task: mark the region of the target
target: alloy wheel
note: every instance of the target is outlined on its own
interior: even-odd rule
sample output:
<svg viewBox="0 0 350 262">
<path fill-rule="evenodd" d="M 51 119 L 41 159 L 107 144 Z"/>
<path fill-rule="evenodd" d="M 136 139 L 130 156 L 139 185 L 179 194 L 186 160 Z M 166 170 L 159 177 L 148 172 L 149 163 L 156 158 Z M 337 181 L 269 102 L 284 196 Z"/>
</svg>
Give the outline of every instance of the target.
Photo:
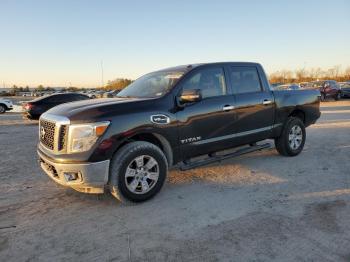
<svg viewBox="0 0 350 262">
<path fill-rule="evenodd" d="M 289 136 L 289 145 L 292 150 L 297 150 L 300 146 L 302 144 L 303 136 L 302 129 L 297 124 L 290 129 Z"/>
<path fill-rule="evenodd" d="M 125 173 L 125 183 L 128 190 L 133 193 L 138 194 L 144 194 L 150 191 L 156 184 L 158 180 L 159 176 L 159 165 L 157 161 L 151 156 L 147 155 L 142 155 L 133 159 L 128 166 Z"/>
</svg>

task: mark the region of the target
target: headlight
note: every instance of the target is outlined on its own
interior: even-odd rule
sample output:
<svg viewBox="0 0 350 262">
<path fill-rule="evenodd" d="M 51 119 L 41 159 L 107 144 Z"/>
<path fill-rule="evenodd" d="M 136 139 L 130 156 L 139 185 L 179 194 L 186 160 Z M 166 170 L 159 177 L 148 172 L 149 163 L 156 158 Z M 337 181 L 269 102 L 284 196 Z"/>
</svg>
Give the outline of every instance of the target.
<svg viewBox="0 0 350 262">
<path fill-rule="evenodd" d="M 88 124 L 70 125 L 68 135 L 68 147 L 67 153 L 75 153 L 88 151 L 94 145 L 97 140 L 105 131 L 110 123 L 109 121 L 104 121 L 106 122 L 101 122 Z"/>
</svg>

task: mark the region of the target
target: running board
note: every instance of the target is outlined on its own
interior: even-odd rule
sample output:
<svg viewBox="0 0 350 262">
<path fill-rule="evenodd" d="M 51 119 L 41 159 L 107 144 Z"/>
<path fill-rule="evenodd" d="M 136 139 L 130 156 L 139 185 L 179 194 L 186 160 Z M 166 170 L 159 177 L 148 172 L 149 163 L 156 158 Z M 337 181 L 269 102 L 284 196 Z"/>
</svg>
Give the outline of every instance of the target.
<svg viewBox="0 0 350 262">
<path fill-rule="evenodd" d="M 230 153 L 223 155 L 218 155 L 214 153 L 208 155 L 208 158 L 199 160 L 197 161 L 185 161 L 181 163 L 179 168 L 183 171 L 195 168 L 201 166 L 216 162 L 218 162 L 229 158 L 238 156 L 252 152 L 262 150 L 268 148 L 270 148 L 271 145 L 268 143 L 267 143 L 259 145 L 255 144 L 251 144 L 251 146 L 239 149 L 231 153 Z"/>
</svg>

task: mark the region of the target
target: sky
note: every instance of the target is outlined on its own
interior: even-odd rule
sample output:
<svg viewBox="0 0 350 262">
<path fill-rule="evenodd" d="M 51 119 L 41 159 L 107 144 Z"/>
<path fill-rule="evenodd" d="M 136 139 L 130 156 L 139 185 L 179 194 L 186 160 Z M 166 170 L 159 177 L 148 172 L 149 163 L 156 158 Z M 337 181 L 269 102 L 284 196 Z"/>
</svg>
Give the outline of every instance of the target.
<svg viewBox="0 0 350 262">
<path fill-rule="evenodd" d="M 251 0 L 214 0 L 178 0 L 174 1 L 160 0 L 125 0 L 121 1 L 59 0 L 54 1 L 26 0 L 0 0 L 0 86 L 24 85 L 35 86 L 41 84 L 52 87 L 61 86 L 95 87 L 119 77 L 124 77 L 134 79 L 146 73 L 167 67 L 185 64 L 226 61 L 249 61 L 262 63 L 268 73 L 284 69 L 288 69 L 320 67 L 324 69 L 339 65 L 344 69 L 350 65 L 350 0 L 303 0 L 284 1 L 272 0 L 255 1 Z"/>
</svg>

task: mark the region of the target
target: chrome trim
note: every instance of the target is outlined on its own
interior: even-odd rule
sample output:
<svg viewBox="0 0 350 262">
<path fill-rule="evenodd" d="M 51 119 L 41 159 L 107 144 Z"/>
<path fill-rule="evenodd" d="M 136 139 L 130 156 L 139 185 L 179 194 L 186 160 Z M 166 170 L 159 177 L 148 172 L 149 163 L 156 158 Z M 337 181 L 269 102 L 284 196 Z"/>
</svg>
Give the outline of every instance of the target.
<svg viewBox="0 0 350 262">
<path fill-rule="evenodd" d="M 235 107 L 233 106 L 225 106 L 221 109 L 224 111 L 227 111 L 235 109 Z"/>
<path fill-rule="evenodd" d="M 60 132 L 59 132 L 62 125 L 69 125 L 70 123 L 70 119 L 64 116 L 56 115 L 48 113 L 43 113 L 39 119 L 39 140 L 41 145 L 47 150 L 56 154 L 61 154 L 66 153 L 66 149 L 60 151 L 58 150 L 58 146 L 59 136 Z M 40 133 L 41 127 L 40 123 L 42 119 L 50 122 L 55 123 L 54 140 L 53 150 L 52 150 L 44 145 L 40 140 Z M 68 130 L 67 129 L 66 135 L 68 134 Z"/>
<path fill-rule="evenodd" d="M 65 117 L 66 116 L 61 116 L 48 113 L 45 113 L 41 115 L 40 119 L 43 118 L 45 120 L 53 122 L 59 122 L 61 126 L 62 125 L 69 125 L 70 123 L 70 122 L 69 118 Z"/>
<path fill-rule="evenodd" d="M 189 144 L 198 145 L 204 144 L 208 143 L 215 142 L 219 141 L 233 138 L 240 137 L 257 133 L 271 130 L 282 125 L 282 123 L 278 123 L 280 124 L 276 124 L 269 126 L 257 129 L 247 131 L 233 134 L 223 136 L 212 138 L 207 139 L 198 141 Z"/>
<path fill-rule="evenodd" d="M 272 104 L 272 101 L 270 100 L 265 100 L 261 103 L 264 105 L 267 105 Z"/>
</svg>

